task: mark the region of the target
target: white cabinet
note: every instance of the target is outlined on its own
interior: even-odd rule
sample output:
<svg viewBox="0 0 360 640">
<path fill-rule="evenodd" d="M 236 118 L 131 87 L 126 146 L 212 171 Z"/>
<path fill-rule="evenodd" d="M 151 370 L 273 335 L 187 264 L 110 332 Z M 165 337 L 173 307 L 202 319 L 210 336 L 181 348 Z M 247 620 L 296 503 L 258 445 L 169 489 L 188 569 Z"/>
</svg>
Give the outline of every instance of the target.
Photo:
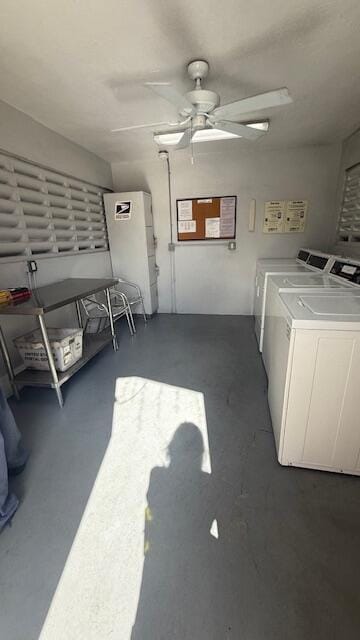
<svg viewBox="0 0 360 640">
<path fill-rule="evenodd" d="M 153 222 L 150 194 L 141 191 L 137 192 L 112 193 L 104 195 L 104 199 L 111 258 L 114 277 L 121 277 L 139 285 L 142 291 L 146 313 L 150 315 L 156 312 L 158 307 L 157 276 Z M 122 207 L 122 203 L 130 203 L 130 208 Z"/>
</svg>

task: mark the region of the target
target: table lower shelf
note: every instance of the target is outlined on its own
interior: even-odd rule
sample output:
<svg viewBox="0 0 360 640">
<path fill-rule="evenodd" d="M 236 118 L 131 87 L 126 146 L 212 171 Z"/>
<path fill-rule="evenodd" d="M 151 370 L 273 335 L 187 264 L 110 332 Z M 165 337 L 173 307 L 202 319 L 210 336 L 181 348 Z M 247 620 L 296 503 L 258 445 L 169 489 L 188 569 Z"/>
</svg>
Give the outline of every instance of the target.
<svg viewBox="0 0 360 640">
<path fill-rule="evenodd" d="M 85 336 L 83 350 L 83 354 L 82 358 L 66 371 L 62 372 L 57 372 L 60 386 L 67 381 L 88 362 L 108 344 L 112 341 L 112 336 L 109 328 L 98 334 L 89 334 Z M 24 386 L 45 387 L 55 388 L 50 371 L 42 371 L 31 369 L 26 369 L 15 375 L 15 384 Z"/>
</svg>

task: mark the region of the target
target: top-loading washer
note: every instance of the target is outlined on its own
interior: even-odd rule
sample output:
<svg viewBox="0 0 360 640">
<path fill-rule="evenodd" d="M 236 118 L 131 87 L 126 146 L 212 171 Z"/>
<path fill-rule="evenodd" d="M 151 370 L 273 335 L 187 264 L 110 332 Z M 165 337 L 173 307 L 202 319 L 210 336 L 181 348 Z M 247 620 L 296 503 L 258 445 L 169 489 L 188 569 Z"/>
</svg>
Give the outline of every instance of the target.
<svg viewBox="0 0 360 640">
<path fill-rule="evenodd" d="M 266 270 L 266 267 L 279 266 L 285 265 L 283 266 L 305 265 L 310 255 L 311 250 L 306 248 L 299 248 L 296 258 L 282 258 L 278 257 L 264 258 L 258 258 L 256 265 L 256 273 L 261 270 Z"/>
<path fill-rule="evenodd" d="M 276 304 L 273 310 L 275 327 L 272 336 L 272 349 L 276 356 L 272 362 L 268 391 L 268 398 L 278 459 L 281 464 L 360 475 L 360 292 L 360 288 L 338 290 L 331 289 L 316 291 L 297 291 L 280 293 L 275 299 Z M 360 267 L 357 267 L 356 276 L 360 280 Z"/>
<path fill-rule="evenodd" d="M 336 258 L 334 255 L 307 249 L 299 249 L 296 259 L 261 259 L 257 261 L 255 281 L 254 304 L 255 333 L 257 340 L 260 352 L 262 352 L 263 346 L 263 342 L 265 315 L 265 307 L 268 278 L 272 275 L 284 273 L 308 273 L 312 271 L 322 272 L 326 272 L 330 270 Z"/>
<path fill-rule="evenodd" d="M 274 310 L 277 305 L 277 298 L 281 292 L 290 292 L 296 290 L 303 291 L 327 289 L 336 290 L 346 289 L 350 288 L 352 290 L 358 286 L 356 279 L 360 263 L 348 260 L 335 260 L 331 268 L 330 273 L 322 273 L 306 272 L 308 273 L 271 274 L 268 279 L 267 284 L 264 308 L 262 355 L 264 364 L 268 377 L 271 377 L 271 369 L 272 363 L 276 355 L 273 349 L 273 335 L 275 328 L 275 324 L 274 320 L 275 316 Z"/>
</svg>

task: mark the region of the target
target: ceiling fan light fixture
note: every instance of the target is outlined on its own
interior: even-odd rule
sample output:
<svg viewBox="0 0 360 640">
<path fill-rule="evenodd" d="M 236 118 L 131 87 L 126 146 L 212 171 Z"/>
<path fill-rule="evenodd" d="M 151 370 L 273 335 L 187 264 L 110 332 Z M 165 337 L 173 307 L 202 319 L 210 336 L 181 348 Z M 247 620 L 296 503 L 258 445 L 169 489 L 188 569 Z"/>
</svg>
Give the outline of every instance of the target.
<svg viewBox="0 0 360 640">
<path fill-rule="evenodd" d="M 268 120 L 266 121 L 256 122 L 246 123 L 247 126 L 261 131 L 267 132 L 269 129 L 269 122 Z"/>
<path fill-rule="evenodd" d="M 194 133 L 192 137 L 192 143 L 211 141 L 229 139 L 242 137 L 235 134 L 214 128 L 210 129 L 205 129 L 199 130 Z"/>
<path fill-rule="evenodd" d="M 183 131 L 179 131 L 181 132 L 172 132 L 160 134 L 154 134 L 154 141 L 159 145 L 177 145 L 182 137 L 183 135 Z"/>
<path fill-rule="evenodd" d="M 200 129 L 193 133 L 191 142 L 194 143 L 240 138 L 243 136 L 226 131 L 218 129 L 215 127 Z M 181 132 L 169 132 L 161 134 L 161 133 L 154 134 L 154 140 L 158 145 L 165 146 L 176 146 L 180 141 L 184 132 L 180 131 Z M 265 132 L 269 130 L 269 121 L 261 121 L 257 122 L 246 123 L 246 126 Z"/>
</svg>

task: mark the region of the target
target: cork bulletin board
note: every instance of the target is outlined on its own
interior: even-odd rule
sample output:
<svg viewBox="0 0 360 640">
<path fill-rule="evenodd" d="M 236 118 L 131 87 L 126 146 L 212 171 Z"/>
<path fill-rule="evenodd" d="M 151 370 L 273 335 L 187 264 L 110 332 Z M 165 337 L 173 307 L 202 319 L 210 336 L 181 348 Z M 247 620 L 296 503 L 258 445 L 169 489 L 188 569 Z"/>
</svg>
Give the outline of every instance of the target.
<svg viewBox="0 0 360 640">
<path fill-rule="evenodd" d="M 236 216 L 237 196 L 215 196 L 217 197 L 179 199 L 176 201 L 177 215 L 177 235 L 178 241 L 203 241 L 222 240 L 234 239 L 236 235 Z"/>
</svg>

